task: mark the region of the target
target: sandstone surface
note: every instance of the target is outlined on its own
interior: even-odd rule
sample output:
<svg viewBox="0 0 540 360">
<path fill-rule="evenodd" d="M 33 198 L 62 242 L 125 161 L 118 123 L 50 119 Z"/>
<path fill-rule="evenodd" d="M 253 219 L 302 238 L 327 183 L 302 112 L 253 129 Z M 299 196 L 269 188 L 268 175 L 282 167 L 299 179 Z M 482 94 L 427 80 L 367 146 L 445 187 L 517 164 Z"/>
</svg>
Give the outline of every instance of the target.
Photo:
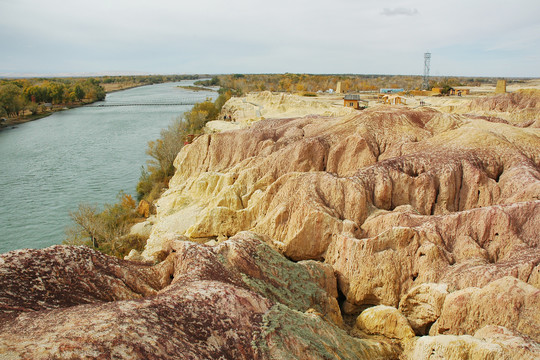
<svg viewBox="0 0 540 360">
<path fill-rule="evenodd" d="M 529 360 L 538 359 L 540 355 L 540 345 L 536 342 L 528 337 L 512 331 L 500 326 L 489 325 L 477 331 L 474 337 L 469 335 L 442 335 L 418 337 L 406 342 L 404 347 L 403 358 L 408 359 L 454 359 L 458 360 L 465 359 L 479 359 Z"/>
<path fill-rule="evenodd" d="M 417 335 L 427 335 L 431 326 L 440 316 L 446 295 L 448 294 L 447 288 L 447 284 L 424 283 L 414 287 L 405 295 L 400 299 L 399 308 L 400 312 L 404 315 Z"/>
<path fill-rule="evenodd" d="M 501 326 L 489 325 L 482 328 L 475 333 L 474 337 L 496 344 L 500 345 L 507 358 L 518 360 L 518 359 L 531 360 L 540 358 L 540 344 L 539 344 L 530 338 Z"/>
<path fill-rule="evenodd" d="M 462 359 L 479 360 L 498 360 L 500 359 L 509 360 L 505 353 L 500 345 L 484 341 L 473 337 L 469 335 L 462 336 L 448 335 L 440 335 L 436 336 L 428 336 L 416 338 L 409 342 L 405 348 L 404 354 L 405 358 L 418 360 L 429 359 L 462 360 Z"/>
<path fill-rule="evenodd" d="M 401 340 L 414 337 L 414 333 L 405 316 L 395 308 L 383 305 L 379 305 L 367 309 L 360 314 L 357 319 L 355 325 L 358 329 L 363 330 L 371 334 L 378 334 L 389 338 L 393 338 Z"/>
<path fill-rule="evenodd" d="M 539 287 L 540 253 L 540 130 L 536 121 L 531 121 L 538 106 L 532 93 L 523 92 L 475 100 L 465 111 L 443 112 L 427 107 L 413 109 L 402 106 L 375 106 L 361 112 L 349 112 L 336 117 L 328 114 L 293 117 L 287 111 L 271 113 L 279 118 L 257 121 L 246 129 L 204 135 L 182 150 L 175 162 L 177 170 L 168 190 L 157 203 L 157 220 L 143 255 L 147 260 L 163 249 L 166 240 L 184 236 L 199 242 L 230 237 L 243 230 L 255 231 L 277 250 L 294 261 L 314 260 L 330 265 L 336 275 L 342 313 L 358 315 L 366 307 L 384 305 L 399 309 L 418 335 L 435 334 L 455 335 L 471 349 L 481 340 L 468 338 L 485 325 L 503 326 L 524 336 L 531 336 L 539 309 L 535 301 L 506 296 L 500 302 L 510 308 L 519 302 L 525 319 L 510 316 L 505 322 L 494 318 L 476 319 L 476 315 L 495 310 L 482 300 L 467 317 L 478 326 L 472 326 L 451 311 L 443 310 L 443 303 L 453 304 L 451 294 L 473 288 L 482 289 L 509 277 L 528 289 Z M 503 351 L 504 343 L 491 347 L 482 340 L 481 347 Z M 269 108 L 276 109 L 274 97 L 267 94 Z M 332 315 L 333 322 L 339 324 L 339 319 Z"/>
<path fill-rule="evenodd" d="M 134 358 L 186 358 L 285 359 L 444 358 L 499 359 L 537 356 L 539 343 L 540 230 L 540 130 L 535 93 L 523 92 L 476 100 L 466 106 L 443 112 L 429 107 L 375 106 L 361 112 L 288 96 L 265 93 L 232 100 L 226 107 L 246 129 L 205 134 L 183 148 L 175 160 L 176 171 L 169 188 L 155 204 L 157 214 L 134 232 L 152 231 L 144 251 L 127 257 L 148 262 L 120 261 L 83 248 L 61 247 L 3 254 L 0 261 L 0 353 L 17 358 L 95 358 L 99 356 Z"/>
<path fill-rule="evenodd" d="M 449 294 L 445 299 L 440 316 L 430 330 L 430 334 L 473 334 L 478 330 L 487 325 L 498 325 L 528 336 L 536 341 L 540 341 L 540 290 L 533 286 L 513 277 L 507 276 L 492 282 L 482 288 L 468 288 Z"/>
</svg>

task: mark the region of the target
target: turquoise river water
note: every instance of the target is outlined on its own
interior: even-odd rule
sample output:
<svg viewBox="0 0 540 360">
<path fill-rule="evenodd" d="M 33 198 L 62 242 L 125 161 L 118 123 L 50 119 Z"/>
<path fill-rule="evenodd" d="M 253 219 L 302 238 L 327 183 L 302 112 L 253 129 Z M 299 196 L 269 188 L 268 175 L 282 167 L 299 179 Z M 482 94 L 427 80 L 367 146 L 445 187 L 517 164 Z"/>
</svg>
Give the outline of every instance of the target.
<svg viewBox="0 0 540 360">
<path fill-rule="evenodd" d="M 0 253 L 23 248 L 41 248 L 60 243 L 65 239 L 65 227 L 71 224 L 69 211 L 76 209 L 79 203 L 102 205 L 115 202 L 117 194 L 121 191 L 134 195 L 141 168 L 149 158 L 145 153 L 148 141 L 158 138 L 161 130 L 184 112 L 190 109 L 193 105 L 157 106 L 133 106 L 105 107 L 87 106 L 55 113 L 45 118 L 0 131 Z M 191 85 L 194 81 L 183 81 L 179 83 L 167 83 L 140 87 L 108 94 L 104 102 L 92 104 L 177 103 L 185 99 L 202 101 L 208 97 L 215 98 L 218 93 L 205 91 L 195 92 L 179 88 L 178 85 Z"/>
</svg>

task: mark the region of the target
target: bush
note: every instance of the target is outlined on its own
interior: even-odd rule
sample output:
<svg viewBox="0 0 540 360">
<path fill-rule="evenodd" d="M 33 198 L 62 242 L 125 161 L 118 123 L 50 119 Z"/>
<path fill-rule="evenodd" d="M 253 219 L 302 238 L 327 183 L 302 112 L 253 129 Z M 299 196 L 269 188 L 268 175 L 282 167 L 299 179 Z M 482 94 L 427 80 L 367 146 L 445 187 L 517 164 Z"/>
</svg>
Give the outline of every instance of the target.
<svg viewBox="0 0 540 360">
<path fill-rule="evenodd" d="M 131 234 L 116 238 L 112 241 L 104 243 L 101 248 L 97 249 L 102 252 L 122 259 L 133 249 L 137 250 L 138 252 L 142 252 L 146 244 L 147 238 L 143 236 L 135 234 Z"/>
<path fill-rule="evenodd" d="M 125 242 L 134 243 L 139 243 L 143 241 L 142 239 L 126 238 L 126 235 L 129 231 L 132 225 L 137 221 L 138 217 L 135 211 L 135 202 L 131 196 L 127 194 L 122 193 L 118 194 L 119 202 L 113 205 L 106 204 L 103 211 L 99 212 L 96 206 L 87 204 L 80 204 L 77 210 L 69 213 L 75 225 L 66 229 L 66 237 L 65 244 L 85 245 L 103 252 L 107 254 L 123 258 L 134 247 L 129 247 Z"/>
<path fill-rule="evenodd" d="M 186 123 L 184 119 L 180 117 L 165 129 L 160 132 L 160 138 L 154 141 L 149 142 L 146 152 L 151 158 L 147 163 L 149 174 L 159 174 L 159 178 L 165 178 L 173 175 L 174 171 L 173 162 L 179 152 L 182 148 L 184 144 L 186 133 Z"/>
</svg>

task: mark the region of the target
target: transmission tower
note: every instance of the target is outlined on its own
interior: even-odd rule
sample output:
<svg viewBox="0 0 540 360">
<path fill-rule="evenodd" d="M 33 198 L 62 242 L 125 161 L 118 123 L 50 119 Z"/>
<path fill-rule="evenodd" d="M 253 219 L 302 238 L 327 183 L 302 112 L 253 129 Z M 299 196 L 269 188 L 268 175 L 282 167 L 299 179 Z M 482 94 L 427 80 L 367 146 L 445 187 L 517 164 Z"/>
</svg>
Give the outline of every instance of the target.
<svg viewBox="0 0 540 360">
<path fill-rule="evenodd" d="M 430 64 L 431 54 L 431 52 L 424 53 L 424 69 L 423 80 L 422 89 L 425 90 L 429 90 L 429 80 Z"/>
</svg>

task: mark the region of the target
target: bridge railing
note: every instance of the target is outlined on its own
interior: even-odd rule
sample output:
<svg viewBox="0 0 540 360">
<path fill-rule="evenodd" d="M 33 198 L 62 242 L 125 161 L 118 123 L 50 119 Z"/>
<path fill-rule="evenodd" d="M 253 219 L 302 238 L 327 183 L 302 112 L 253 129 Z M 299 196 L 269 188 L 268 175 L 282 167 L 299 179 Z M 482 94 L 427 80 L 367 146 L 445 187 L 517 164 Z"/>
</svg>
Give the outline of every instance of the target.
<svg viewBox="0 0 540 360">
<path fill-rule="evenodd" d="M 190 98 L 188 99 L 181 99 L 177 101 L 155 102 L 149 101 L 129 103 L 100 102 L 87 105 L 87 106 L 92 107 L 116 107 L 139 106 L 173 106 L 190 105 L 194 105 L 200 102 L 205 101 L 205 99 L 197 98 Z"/>
</svg>

